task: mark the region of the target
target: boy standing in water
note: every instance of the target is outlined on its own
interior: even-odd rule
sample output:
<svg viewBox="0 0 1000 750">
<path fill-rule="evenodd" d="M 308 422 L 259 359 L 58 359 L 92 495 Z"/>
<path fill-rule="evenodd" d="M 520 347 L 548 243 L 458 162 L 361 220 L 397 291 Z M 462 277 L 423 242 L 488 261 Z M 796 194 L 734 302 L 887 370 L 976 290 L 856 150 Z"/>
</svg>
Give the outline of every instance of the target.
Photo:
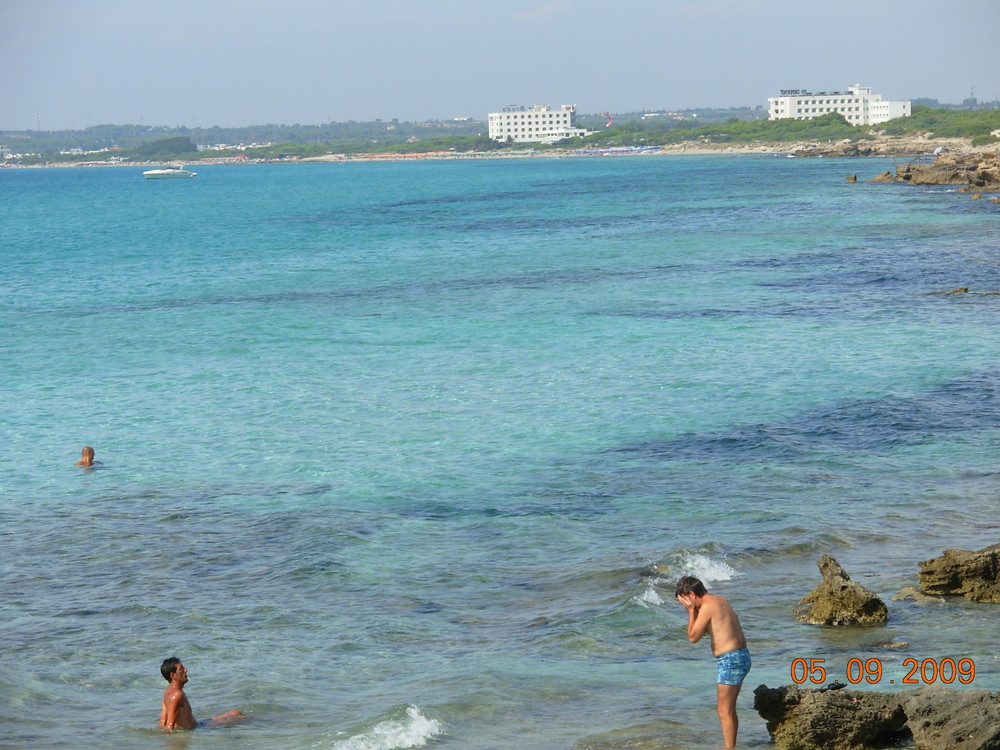
<svg viewBox="0 0 1000 750">
<path fill-rule="evenodd" d="M 691 643 L 697 643 L 707 631 L 710 636 L 712 651 L 717 661 L 718 670 L 717 687 L 717 708 L 722 730 L 725 747 L 731 748 L 735 746 L 739 723 L 736 711 L 736 701 L 745 677 L 751 668 L 751 659 L 746 644 L 746 639 L 738 618 L 728 601 L 722 596 L 709 594 L 701 580 L 692 576 L 686 576 L 680 580 L 676 587 L 675 596 L 688 612 L 687 634 Z"/>
<path fill-rule="evenodd" d="M 200 725 L 195 719 L 189 701 L 183 689 L 188 680 L 187 670 L 177 657 L 170 657 L 161 663 L 161 674 L 169 683 L 163 694 L 159 724 L 160 728 L 169 731 L 176 729 L 194 729 Z M 230 723 L 247 718 L 237 709 L 202 722 L 206 726 Z"/>
</svg>

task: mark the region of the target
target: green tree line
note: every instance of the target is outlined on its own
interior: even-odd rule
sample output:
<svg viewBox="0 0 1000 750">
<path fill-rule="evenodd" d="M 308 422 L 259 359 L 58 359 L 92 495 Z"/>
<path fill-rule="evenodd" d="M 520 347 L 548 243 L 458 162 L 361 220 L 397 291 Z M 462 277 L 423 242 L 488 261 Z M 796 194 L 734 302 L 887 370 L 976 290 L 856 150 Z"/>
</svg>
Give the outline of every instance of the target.
<svg viewBox="0 0 1000 750">
<path fill-rule="evenodd" d="M 898 118 L 880 127 L 886 134 L 897 135 L 912 133 L 932 132 L 937 137 L 988 137 L 992 131 L 1000 129 L 1000 110 L 952 110 L 936 109 L 920 106 L 914 106 L 910 118 Z"/>
<path fill-rule="evenodd" d="M 524 148 L 526 144 L 491 141 L 486 134 L 486 123 L 471 121 L 408 123 L 395 121 L 351 122 L 315 126 L 277 125 L 227 129 L 146 128 L 139 126 L 98 126 L 82 131 L 0 134 L 0 143 L 18 151 L 41 153 L 39 160 L 81 161 L 94 156 L 58 156 L 59 150 L 73 147 L 91 151 L 111 147 L 120 158 L 146 161 L 167 159 L 194 161 L 200 158 L 241 153 L 260 158 L 304 157 L 332 153 L 411 153 L 435 151 L 488 151 L 509 148 Z M 730 116 L 726 121 L 710 122 L 659 117 L 616 117 L 612 128 L 603 127 L 607 118 L 577 120 L 594 131 L 588 137 L 563 140 L 556 145 L 528 144 L 531 148 L 654 146 L 690 142 L 732 143 L 855 140 L 866 138 L 873 130 L 892 135 L 930 132 L 939 137 L 972 137 L 977 145 L 999 141 L 990 133 L 1000 130 L 1000 109 L 963 110 L 914 106 L 912 115 L 873 127 L 851 126 L 840 114 L 832 113 L 810 120 L 768 120 L 749 110 L 747 117 Z M 197 152 L 195 144 L 212 145 L 221 143 L 233 144 L 233 150 Z M 234 148 L 238 145 L 264 144 L 250 150 Z"/>
</svg>

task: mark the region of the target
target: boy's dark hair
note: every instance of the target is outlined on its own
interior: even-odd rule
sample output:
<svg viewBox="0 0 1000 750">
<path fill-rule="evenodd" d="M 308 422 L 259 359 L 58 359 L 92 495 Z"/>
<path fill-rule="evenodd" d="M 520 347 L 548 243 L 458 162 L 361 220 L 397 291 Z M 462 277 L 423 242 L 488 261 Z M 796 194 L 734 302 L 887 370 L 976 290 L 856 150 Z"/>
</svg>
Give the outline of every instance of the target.
<svg viewBox="0 0 1000 750">
<path fill-rule="evenodd" d="M 704 585 L 698 578 L 691 576 L 686 576 L 681 578 L 676 587 L 675 596 L 694 594 L 698 596 L 703 596 L 708 593 Z"/>
<path fill-rule="evenodd" d="M 171 657 L 166 659 L 162 662 L 160 670 L 161 674 L 166 681 L 170 682 L 174 673 L 181 662 L 179 658 L 175 657 Z"/>
</svg>

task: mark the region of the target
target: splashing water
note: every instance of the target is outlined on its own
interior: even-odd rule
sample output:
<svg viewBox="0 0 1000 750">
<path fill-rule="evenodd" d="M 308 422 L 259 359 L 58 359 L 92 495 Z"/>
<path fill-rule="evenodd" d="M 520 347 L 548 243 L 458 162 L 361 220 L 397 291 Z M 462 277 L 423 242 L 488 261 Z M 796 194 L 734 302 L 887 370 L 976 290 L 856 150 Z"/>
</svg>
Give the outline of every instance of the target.
<svg viewBox="0 0 1000 750">
<path fill-rule="evenodd" d="M 386 719 L 375 724 L 371 729 L 344 740 L 336 741 L 330 746 L 330 750 L 397 750 L 422 747 L 430 740 L 443 732 L 442 722 L 424 716 L 418 707 L 411 705 L 406 708 L 406 717 L 402 719 Z"/>
<path fill-rule="evenodd" d="M 671 562 L 669 569 L 676 579 L 688 575 L 697 577 L 705 584 L 732 580 L 741 576 L 739 572 L 723 560 L 716 560 L 704 554 L 684 552 L 679 554 L 675 561 Z"/>
</svg>

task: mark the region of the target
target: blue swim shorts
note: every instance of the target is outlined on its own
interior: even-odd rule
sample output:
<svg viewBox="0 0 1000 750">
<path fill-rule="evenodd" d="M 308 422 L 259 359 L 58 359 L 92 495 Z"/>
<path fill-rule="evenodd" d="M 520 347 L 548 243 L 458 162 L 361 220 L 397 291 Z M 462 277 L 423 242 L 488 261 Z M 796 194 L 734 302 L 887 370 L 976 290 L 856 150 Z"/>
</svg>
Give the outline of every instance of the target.
<svg viewBox="0 0 1000 750">
<path fill-rule="evenodd" d="M 727 685 L 741 685 L 751 668 L 751 659 L 749 650 L 746 647 L 728 652 L 716 657 L 718 670 L 717 683 Z"/>
</svg>

